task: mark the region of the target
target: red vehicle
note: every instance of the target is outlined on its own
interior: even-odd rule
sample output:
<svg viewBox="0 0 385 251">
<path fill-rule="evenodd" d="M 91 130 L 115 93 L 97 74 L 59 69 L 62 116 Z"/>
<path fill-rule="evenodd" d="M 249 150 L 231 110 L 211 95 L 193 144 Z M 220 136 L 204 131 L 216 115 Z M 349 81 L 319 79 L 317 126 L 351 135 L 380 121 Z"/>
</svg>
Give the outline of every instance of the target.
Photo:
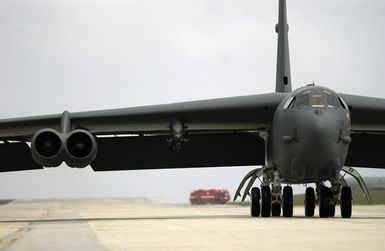
<svg viewBox="0 0 385 251">
<path fill-rule="evenodd" d="M 192 205 L 213 204 L 224 204 L 230 200 L 230 196 L 228 191 L 226 190 L 209 189 L 209 190 L 200 189 L 190 193 L 190 202 Z"/>
</svg>

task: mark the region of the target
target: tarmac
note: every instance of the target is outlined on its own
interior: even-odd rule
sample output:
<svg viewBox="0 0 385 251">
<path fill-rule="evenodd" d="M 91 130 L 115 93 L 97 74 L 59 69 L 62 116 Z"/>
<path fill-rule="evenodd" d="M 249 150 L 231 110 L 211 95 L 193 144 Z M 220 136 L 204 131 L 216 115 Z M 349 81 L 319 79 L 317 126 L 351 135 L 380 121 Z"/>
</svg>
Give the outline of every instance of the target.
<svg viewBox="0 0 385 251">
<path fill-rule="evenodd" d="M 233 205 L 191 206 L 187 204 L 169 204 L 151 203 L 144 199 L 117 199 L 35 200 L 15 200 L 8 204 L 0 206 L 0 250 L 84 250 L 211 250 L 325 250 L 385 250 L 385 205 L 377 206 L 354 206 L 352 219 L 340 219 L 338 207 L 336 217 L 323 219 L 318 217 L 308 218 L 304 217 L 303 207 L 295 207 L 293 218 L 276 217 L 262 218 L 250 218 L 249 208 Z"/>
</svg>

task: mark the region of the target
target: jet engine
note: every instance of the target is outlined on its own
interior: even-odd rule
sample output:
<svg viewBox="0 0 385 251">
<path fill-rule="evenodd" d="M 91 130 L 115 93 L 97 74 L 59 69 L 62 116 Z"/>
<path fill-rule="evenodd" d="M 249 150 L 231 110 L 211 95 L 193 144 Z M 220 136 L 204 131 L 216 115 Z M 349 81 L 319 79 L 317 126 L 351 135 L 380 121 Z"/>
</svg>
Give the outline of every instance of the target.
<svg viewBox="0 0 385 251">
<path fill-rule="evenodd" d="M 31 150 L 32 156 L 37 163 L 43 166 L 48 167 L 56 167 L 60 165 L 63 161 L 63 156 L 64 152 L 63 145 L 63 135 L 52 129 L 43 129 L 35 133 L 31 141 Z"/>
<path fill-rule="evenodd" d="M 83 168 L 92 163 L 97 154 L 97 143 L 95 137 L 87 131 L 82 129 L 77 129 L 67 133 L 60 133 L 53 129 L 47 129 L 49 128 L 38 131 L 33 137 L 31 143 L 31 150 L 32 156 L 37 163 L 46 167 L 57 167 L 64 161 L 68 166 L 72 167 Z"/>
<path fill-rule="evenodd" d="M 65 158 L 64 160 L 68 166 L 73 167 L 83 168 L 92 163 L 95 158 L 97 154 L 97 143 L 95 137 L 87 131 L 82 129 L 78 129 L 73 131 L 66 135 L 65 140 L 64 146 L 65 154 Z"/>
</svg>

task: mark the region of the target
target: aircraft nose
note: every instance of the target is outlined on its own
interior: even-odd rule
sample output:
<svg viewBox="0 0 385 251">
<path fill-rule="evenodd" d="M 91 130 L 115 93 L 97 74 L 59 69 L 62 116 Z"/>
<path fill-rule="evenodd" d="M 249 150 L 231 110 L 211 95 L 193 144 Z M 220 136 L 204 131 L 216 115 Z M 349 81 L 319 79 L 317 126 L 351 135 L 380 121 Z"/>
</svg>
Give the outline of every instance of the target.
<svg viewBox="0 0 385 251">
<path fill-rule="evenodd" d="M 330 111 L 320 110 L 314 110 L 312 111 L 308 111 L 303 113 L 299 120 L 297 125 L 298 131 L 298 140 L 307 142 L 307 144 L 316 144 L 313 146 L 322 147 L 327 147 L 328 142 L 337 142 L 338 138 L 339 129 L 339 125 L 337 115 Z"/>
<path fill-rule="evenodd" d="M 319 109 L 321 110 L 311 110 L 303 112 L 298 119 L 297 124 L 297 140 L 300 146 L 299 158 L 292 162 L 292 169 L 293 173 L 297 169 L 302 169 L 303 171 L 306 165 L 306 176 L 318 179 L 322 179 L 334 177 L 338 174 L 337 170 L 341 167 L 341 162 L 339 157 L 338 159 L 339 145 L 339 133 L 340 127 L 337 115 L 331 111 Z"/>
</svg>

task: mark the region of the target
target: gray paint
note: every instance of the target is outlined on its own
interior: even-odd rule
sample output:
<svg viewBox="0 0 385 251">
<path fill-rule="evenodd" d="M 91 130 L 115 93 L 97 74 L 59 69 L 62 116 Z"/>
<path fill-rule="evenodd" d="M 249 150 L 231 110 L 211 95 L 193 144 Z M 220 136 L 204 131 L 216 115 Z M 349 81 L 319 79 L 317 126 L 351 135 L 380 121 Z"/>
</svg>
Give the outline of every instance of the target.
<svg viewBox="0 0 385 251">
<path fill-rule="evenodd" d="M 58 127 L 60 118 L 60 128 L 63 132 L 62 139 L 63 148 L 67 149 L 67 140 L 71 134 L 68 130 L 85 129 L 96 136 L 104 134 L 142 134 L 153 136 L 169 134 L 171 123 L 175 120 L 181 121 L 186 129 L 186 134 L 193 133 L 213 134 L 225 131 L 229 133 L 249 132 L 267 132 L 269 136 L 266 140 L 266 163 L 277 168 L 285 182 L 304 183 L 319 182 L 337 179 L 339 173 L 346 160 L 349 142 L 345 142 L 342 138 L 350 136 L 350 114 L 347 108 L 305 108 L 285 109 L 284 105 L 290 97 L 295 97 L 299 94 L 312 91 L 325 91 L 337 97 L 336 93 L 332 90 L 314 86 L 309 86 L 298 89 L 291 94 L 280 94 L 280 92 L 291 92 L 291 82 L 278 84 L 279 77 L 290 79 L 289 54 L 288 49 L 286 0 L 279 0 L 279 22 L 276 29 L 278 33 L 277 80 L 277 93 L 181 103 L 166 105 L 130 108 L 111 110 L 76 113 L 65 112 L 61 115 L 40 116 L 31 118 L 12 119 L 0 121 L 0 139 L 16 139 L 28 142 L 32 135 L 35 139 L 47 128 Z M 385 117 L 385 111 L 382 105 L 385 100 L 366 97 L 348 96 L 349 101 L 348 105 L 358 111 L 352 122 L 352 129 L 359 128 L 367 132 L 377 129 L 378 132 L 384 129 L 384 124 L 375 120 L 379 117 Z M 58 166 L 63 160 L 73 167 L 83 167 L 91 163 L 95 156 L 97 146 L 96 141 L 92 138 L 93 143 L 89 154 L 85 157 L 88 161 L 78 160 L 66 150 L 66 154 L 55 153 L 47 163 L 45 155 L 39 152 L 38 141 L 32 140 L 32 154 L 39 164 L 47 166 Z M 293 142 L 283 143 L 283 137 L 291 137 Z M 199 160 L 190 167 L 203 166 L 205 162 L 199 165 Z M 136 168 L 127 164 L 127 170 Z M 51 137 L 57 137 L 54 130 Z M 163 169 L 168 165 L 159 164 Z M 36 133 L 37 128 L 44 130 Z M 188 161 L 182 167 L 188 167 Z M 107 166 L 102 170 L 109 170 Z M 53 162 L 57 164 L 47 164 Z M 146 154 L 137 154 L 141 156 Z"/>
<path fill-rule="evenodd" d="M 0 120 L 0 139 L 16 139 L 29 141 L 33 134 L 38 130 L 48 127 L 58 130 L 62 130 L 60 126 L 61 125 L 62 117 L 71 119 L 72 130 L 76 128 L 87 128 L 91 133 L 100 134 L 133 133 L 168 133 L 170 124 L 174 118 L 182 117 L 185 123 L 189 124 L 189 131 L 226 130 L 254 130 L 268 127 L 276 107 L 287 94 L 277 93 L 265 94 L 197 101 L 173 104 L 115 109 L 98 111 L 57 114 L 58 115 L 39 116 Z"/>
<path fill-rule="evenodd" d="M 347 8 L 346 3 L 342 2 L 337 3 L 331 7 L 337 11 L 342 9 L 337 7 L 343 5 L 344 14 L 354 13 L 359 13 L 367 17 L 360 19 L 360 24 L 354 24 L 354 20 L 351 19 L 354 15 L 343 18 L 339 17 L 330 9 L 322 4 L 314 4 L 312 8 L 307 7 L 307 11 L 303 12 L 299 5 L 295 6 L 294 0 L 290 11 L 298 11 L 298 13 L 291 14 L 291 23 L 297 17 L 305 19 L 307 25 L 302 26 L 297 22 L 293 27 L 298 30 L 294 33 L 298 35 L 299 31 L 304 30 L 303 35 L 306 39 L 301 41 L 299 39 L 295 42 L 296 46 L 292 47 L 298 51 L 294 55 L 296 63 L 301 62 L 300 71 L 296 70 L 300 75 L 296 76 L 296 83 L 309 83 L 314 78 L 316 78 L 316 83 L 323 82 L 332 87 L 340 92 L 348 90 L 353 93 L 363 93 L 380 96 L 383 96 L 382 86 L 373 84 L 381 82 L 380 79 L 376 79 L 376 69 L 380 68 L 382 57 L 377 54 L 383 52 L 377 50 L 375 59 L 371 58 L 371 67 L 361 67 L 357 68 L 353 62 L 359 62 L 355 59 L 363 58 L 360 64 L 365 64 L 370 57 L 370 47 L 375 48 L 377 43 L 383 40 L 380 31 L 384 29 L 379 28 L 374 23 L 371 25 L 372 29 L 368 28 L 362 29 L 366 25 L 378 16 L 375 11 L 365 7 L 361 7 L 358 12 L 354 8 L 361 5 L 354 2 Z M 105 106 L 114 106 L 113 102 L 108 104 L 106 99 L 101 98 L 100 93 L 90 99 L 86 97 L 86 101 L 76 102 L 79 98 L 78 94 L 74 92 L 70 103 L 60 99 L 60 96 L 54 98 L 47 96 L 47 102 L 51 102 L 51 106 L 44 105 L 39 108 L 39 102 L 32 102 L 31 98 L 20 92 L 21 97 L 25 98 L 25 103 L 31 105 L 23 105 L 18 101 L 11 111 L 10 105 L 6 103 L 8 95 L 3 97 L 4 107 L 7 107 L 2 116 L 9 117 L 16 115 L 41 114 L 60 111 L 68 107 L 72 110 L 78 109 L 83 110 L 91 108 L 101 108 Z M 255 81 L 253 76 L 247 75 L 250 80 L 248 85 L 253 86 L 245 91 L 244 86 L 240 85 L 227 86 L 224 78 L 221 82 L 221 88 L 216 87 L 215 93 L 207 91 L 203 94 L 190 90 L 189 95 L 187 99 L 192 99 L 200 97 L 227 95 L 233 92 L 239 93 L 246 92 L 254 92 L 256 88 L 255 83 L 272 82 L 270 81 Z M 116 101 L 116 106 L 121 106 L 126 103 L 135 104 L 158 102 L 156 101 L 166 102 L 166 100 L 161 100 L 158 90 L 153 92 L 157 95 L 150 94 L 144 99 L 133 90 L 127 90 L 123 88 L 119 91 L 113 93 Z M 333 31 L 333 29 L 325 29 L 320 18 L 324 14 L 329 11 L 331 15 L 327 15 L 327 19 L 334 23 L 336 27 L 346 27 L 343 29 L 336 28 L 336 34 L 325 31 L 326 30 Z M 338 39 L 346 39 L 349 41 L 349 47 L 343 48 L 338 47 Z M 177 97 L 167 99 L 171 101 L 180 100 L 186 98 L 186 93 L 178 93 Z M 36 95 L 38 97 L 40 83 L 31 77 L 30 81 L 35 83 Z M 364 6 L 377 6 L 375 9 L 381 10 L 381 5 L 377 2 L 371 2 L 367 5 L 365 1 Z M 370 46 L 359 47 L 357 40 L 363 42 L 370 41 Z M 76 74 L 73 74 L 74 77 L 66 81 L 70 87 L 75 82 Z M 251 68 L 259 71 L 261 68 L 261 72 L 257 75 L 262 76 L 261 73 L 265 73 L 263 66 Z M 336 67 L 341 57 L 347 64 L 339 64 L 341 68 Z M 330 54 L 336 55 L 337 51 L 337 56 L 332 62 L 328 62 L 330 59 Z M 70 91 L 63 88 L 60 92 L 70 95 Z M 302 53 L 306 53 L 306 60 L 301 63 Z M 53 84 L 44 87 L 48 93 Z M 19 87 L 15 84 L 15 90 L 10 87 L 6 87 L 10 90 L 17 91 Z M 351 28 L 354 28 L 354 36 L 349 36 Z M 311 32 L 320 28 L 321 32 L 315 34 Z M 324 37 L 328 38 L 330 37 L 337 38 L 337 42 L 332 39 L 321 39 Z M 323 46 L 317 46 L 317 40 L 323 42 Z M 323 48 L 327 48 L 330 53 L 322 53 Z M 354 48 L 355 53 L 348 53 L 350 48 Z M 258 91 L 264 90 L 264 86 L 258 86 Z M 382 25 L 381 19 L 378 19 L 377 25 Z M 348 19 L 351 25 L 343 25 Z M 30 77 L 26 69 L 23 74 Z M 91 102 L 94 99 L 98 99 L 97 104 Z M 369 33 L 376 37 L 376 39 L 370 38 Z M 251 57 L 256 59 L 256 54 L 252 54 Z M 307 48 L 312 48 L 312 46 L 318 48 L 313 50 Z M 246 75 L 240 72 L 239 77 Z M 335 42 L 334 48 L 329 46 Z M 337 72 L 333 71 L 333 67 L 337 68 Z M 301 3 L 301 6 L 306 6 L 306 3 Z M 319 65 L 322 65 L 322 71 L 320 71 Z M 43 76 L 37 70 L 37 75 Z M 48 80 L 52 79 L 48 73 Z M 31 71 L 36 70 L 36 68 L 31 68 Z M 268 29 L 269 31 L 272 29 L 271 25 Z M 58 78 L 64 78 L 61 74 Z M 160 81 L 165 81 L 160 78 L 157 79 Z M 1 76 L 8 76 L 6 73 Z M 274 3 L 274 13 L 276 8 Z M 313 8 L 317 10 L 312 12 Z M 313 13 L 308 16 L 307 13 Z M 68 77 L 72 74 L 66 74 Z M 77 83 L 80 89 L 82 87 Z M 243 90 L 238 92 L 234 90 Z M 5 80 L 4 83 L 10 82 Z M 102 77 L 99 81 L 103 81 Z M 117 81 L 113 79 L 111 82 Z M 53 102 L 57 99 L 57 103 Z M 78 171 L 75 175 L 79 175 Z M 255 46 L 255 41 L 252 46 Z M 114 77 L 114 74 L 109 75 Z M 272 53 L 267 54 L 271 56 Z M 121 99 L 119 104 L 119 97 Z M 29 110 L 27 106 L 31 107 Z M 324 19 L 323 21 L 329 22 Z M 319 38 L 317 34 L 321 36 Z M 7 55 L 5 52 L 3 55 Z M 346 55 L 345 57 L 340 55 Z M 348 70 L 352 68 L 354 70 Z M 206 82 L 205 86 L 208 86 Z M 99 86 L 97 84 L 93 86 Z M 124 93 L 124 99 L 122 97 Z M 363 55 L 368 55 L 367 57 Z"/>
<path fill-rule="evenodd" d="M 292 92 L 291 80 L 290 65 L 289 48 L 288 35 L 289 30 L 289 26 L 287 22 L 287 15 L 286 0 L 279 0 L 279 19 L 278 23 L 275 28 L 278 35 L 277 57 L 276 76 L 276 92 Z"/>
<path fill-rule="evenodd" d="M 271 137 L 272 165 L 277 166 L 282 175 L 284 180 L 289 183 L 304 183 L 319 182 L 327 180 L 335 180 L 346 160 L 349 144 L 343 141 L 343 137 L 349 137 L 350 133 L 349 129 L 350 125 L 349 112 L 346 108 L 339 107 L 337 108 L 290 107 L 285 109 L 284 106 L 289 98 L 311 91 L 327 91 L 334 95 L 338 95 L 331 90 L 327 88 L 316 86 L 309 86 L 297 90 L 283 100 L 277 109 L 273 121 Z M 290 137 L 290 140 L 284 140 L 284 137 Z"/>
</svg>

